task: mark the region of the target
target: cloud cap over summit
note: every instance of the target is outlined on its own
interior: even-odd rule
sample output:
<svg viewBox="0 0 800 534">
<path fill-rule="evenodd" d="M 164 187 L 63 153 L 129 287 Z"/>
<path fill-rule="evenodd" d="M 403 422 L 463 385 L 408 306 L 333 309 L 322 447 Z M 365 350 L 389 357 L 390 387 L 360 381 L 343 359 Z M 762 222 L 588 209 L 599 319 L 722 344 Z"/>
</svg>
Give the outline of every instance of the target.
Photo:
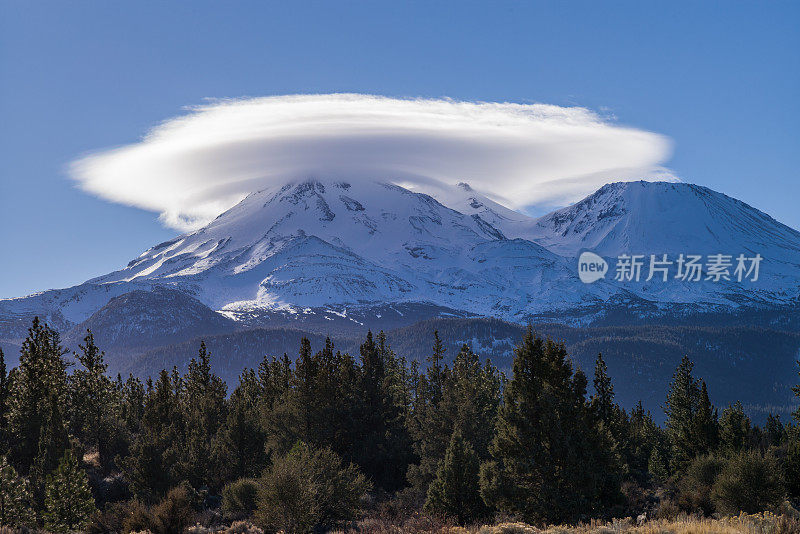
<svg viewBox="0 0 800 534">
<path fill-rule="evenodd" d="M 666 174 L 661 166 L 671 154 L 671 142 L 662 135 L 618 125 L 585 108 L 536 104 L 467 102 L 444 99 L 403 99 L 357 94 L 297 95 L 214 101 L 157 125 L 137 143 L 88 155 L 70 164 L 70 175 L 83 189 L 108 200 L 159 212 L 163 223 L 180 230 L 196 229 L 250 193 L 289 180 L 317 177 L 389 181 L 412 188 L 436 185 L 453 185 L 462 181 L 515 210 L 532 205 L 556 205 L 586 195 L 608 181 Z"/>
</svg>

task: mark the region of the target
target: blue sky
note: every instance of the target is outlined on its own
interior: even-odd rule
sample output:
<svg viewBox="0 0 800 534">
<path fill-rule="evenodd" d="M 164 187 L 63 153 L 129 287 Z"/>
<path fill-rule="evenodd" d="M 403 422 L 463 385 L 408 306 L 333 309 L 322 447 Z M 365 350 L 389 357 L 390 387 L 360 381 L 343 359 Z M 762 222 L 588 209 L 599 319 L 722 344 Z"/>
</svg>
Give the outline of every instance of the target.
<svg viewBox="0 0 800 534">
<path fill-rule="evenodd" d="M 176 234 L 159 223 L 157 214 L 110 203 L 80 192 L 66 176 L 66 164 L 89 151 L 135 142 L 151 127 L 208 98 L 258 96 L 297 93 L 359 92 L 402 97 L 449 97 L 459 99 L 582 106 L 615 116 L 618 123 L 664 134 L 674 140 L 674 155 L 666 164 L 681 177 L 741 199 L 799 229 L 800 107 L 800 3 L 794 2 L 442 2 L 47 2 L 3 0 L 0 4 L 0 224 L 3 256 L 0 260 L 0 297 L 18 296 L 37 290 L 72 285 L 120 267 L 147 248 Z"/>
</svg>

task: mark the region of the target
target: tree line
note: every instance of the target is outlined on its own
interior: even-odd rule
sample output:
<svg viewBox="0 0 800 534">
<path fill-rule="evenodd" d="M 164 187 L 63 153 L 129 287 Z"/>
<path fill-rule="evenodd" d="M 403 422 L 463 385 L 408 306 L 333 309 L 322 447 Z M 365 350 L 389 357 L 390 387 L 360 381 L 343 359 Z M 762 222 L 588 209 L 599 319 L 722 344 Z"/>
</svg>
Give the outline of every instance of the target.
<svg viewBox="0 0 800 534">
<path fill-rule="evenodd" d="M 771 414 L 763 428 L 751 423 L 739 402 L 720 410 L 712 404 L 705 381 L 693 375 L 693 364 L 686 356 L 675 371 L 664 405 L 666 424 L 660 427 L 640 404 L 628 411 L 615 402 L 613 384 L 601 354 L 597 357 L 592 382 L 571 361 L 563 344 L 539 337 L 529 328 L 515 349 L 512 373 L 507 377 L 465 345 L 450 359 L 437 332 L 424 368 L 392 352 L 383 333 L 367 334 L 356 357 L 336 350 L 330 340 L 316 353 L 304 338 L 297 357 L 264 357 L 257 369 L 244 369 L 233 391 L 212 371 L 211 356 L 203 343 L 183 374 L 174 367 L 146 380 L 108 376 L 105 360 L 90 331 L 72 356 L 62 347 L 58 333 L 36 318 L 21 348 L 19 365 L 8 373 L 0 350 L 0 525 L 46 529 L 53 532 L 180 532 L 198 519 L 209 523 L 246 519 L 270 531 L 302 532 L 332 529 L 357 519 L 368 509 L 393 509 L 398 515 L 420 513 L 464 525 L 503 516 L 538 524 L 649 514 L 754 512 L 778 508 L 786 499 L 800 499 L 800 427 Z"/>
</svg>

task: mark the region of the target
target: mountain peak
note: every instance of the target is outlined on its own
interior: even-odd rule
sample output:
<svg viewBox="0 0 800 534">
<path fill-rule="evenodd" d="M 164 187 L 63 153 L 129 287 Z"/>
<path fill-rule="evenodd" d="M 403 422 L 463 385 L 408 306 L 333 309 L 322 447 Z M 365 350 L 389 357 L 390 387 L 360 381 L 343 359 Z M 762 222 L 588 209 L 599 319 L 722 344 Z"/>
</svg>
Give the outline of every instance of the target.
<svg viewBox="0 0 800 534">
<path fill-rule="evenodd" d="M 502 206 L 465 184 L 429 190 L 432 196 L 380 181 L 311 178 L 279 184 L 252 194 L 201 229 L 154 246 L 120 270 L 69 289 L 47 291 L 27 298 L 0 301 L 0 329 L 3 319 L 16 330 L 19 316 L 61 317 L 72 326 L 85 320 L 115 297 L 134 291 L 151 292 L 159 286 L 186 293 L 207 308 L 239 317 L 274 310 L 292 315 L 315 309 L 367 309 L 413 303 L 524 322 L 540 316 L 581 319 L 612 303 L 648 302 L 654 306 L 738 306 L 742 303 L 786 303 L 797 297 L 800 266 L 800 234 L 742 202 L 698 185 L 668 182 L 613 182 L 573 205 L 535 219 Z M 608 259 L 622 254 L 661 255 L 694 254 L 761 255 L 764 259 L 758 284 L 634 285 L 615 282 L 611 277 L 586 285 L 579 281 L 573 260 L 582 249 L 590 249 Z M 100 315 L 136 308 L 137 299 L 121 299 Z"/>
<path fill-rule="evenodd" d="M 584 247 L 603 255 L 614 256 L 625 253 L 657 254 L 670 253 L 718 253 L 783 251 L 780 255 L 800 253 L 800 233 L 776 221 L 768 215 L 738 200 L 700 185 L 677 182 L 635 182 L 611 182 L 572 206 L 557 210 L 538 219 L 527 237 L 564 256 L 575 256 Z"/>
</svg>

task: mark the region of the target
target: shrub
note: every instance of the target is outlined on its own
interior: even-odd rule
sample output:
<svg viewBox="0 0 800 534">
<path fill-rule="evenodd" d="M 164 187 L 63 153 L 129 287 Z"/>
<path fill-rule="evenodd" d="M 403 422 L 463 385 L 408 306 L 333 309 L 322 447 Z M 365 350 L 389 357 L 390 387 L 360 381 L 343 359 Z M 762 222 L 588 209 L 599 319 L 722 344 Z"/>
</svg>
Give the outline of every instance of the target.
<svg viewBox="0 0 800 534">
<path fill-rule="evenodd" d="M 709 516 L 715 510 L 711 498 L 712 488 L 724 465 L 723 461 L 711 455 L 704 455 L 696 458 L 690 463 L 684 475 L 678 483 L 678 505 L 684 510 L 690 512 L 700 512 Z"/>
<path fill-rule="evenodd" d="M 256 479 L 243 478 L 225 485 L 222 491 L 222 511 L 226 518 L 232 520 L 239 520 L 247 518 L 251 516 L 256 508 L 259 485 Z"/>
<path fill-rule="evenodd" d="M 102 511 L 98 511 L 93 515 L 89 524 L 86 528 L 86 534 L 104 534 L 112 532 L 129 532 L 125 528 L 125 521 L 130 514 L 132 509 L 131 503 L 122 502 L 106 503 Z M 143 526 L 139 526 L 134 530 L 141 530 Z"/>
<path fill-rule="evenodd" d="M 151 510 L 152 525 L 151 530 L 156 534 L 171 534 L 183 532 L 187 527 L 193 523 L 195 512 L 193 506 L 193 492 L 187 484 L 183 484 L 170 490 L 165 498 Z"/>
<path fill-rule="evenodd" d="M 535 528 L 524 523 L 503 523 L 493 526 L 484 526 L 479 529 L 478 534 L 538 534 L 539 531 Z"/>
<path fill-rule="evenodd" d="M 126 507 L 127 509 L 125 516 L 122 522 L 123 528 L 122 532 L 134 532 L 149 531 L 152 525 L 152 519 L 146 507 L 139 500 L 133 500 L 128 503 Z"/>
<path fill-rule="evenodd" d="M 247 522 L 242 521 L 235 522 L 228 528 L 223 531 L 223 534 L 264 534 L 263 530 Z"/>
<path fill-rule="evenodd" d="M 286 457 L 277 459 L 265 475 L 259 494 L 256 516 L 260 523 L 275 530 L 282 530 L 288 534 L 316 529 L 329 529 L 342 522 L 355 519 L 360 513 L 362 496 L 370 489 L 371 485 L 353 464 L 344 467 L 340 458 L 328 448 L 316 451 L 302 443 L 295 446 Z"/>
<path fill-rule="evenodd" d="M 774 509 L 782 503 L 784 498 L 784 489 L 781 477 L 781 471 L 777 461 L 772 455 L 762 455 L 756 451 L 742 451 L 729 459 L 714 484 L 711 497 L 719 513 L 734 515 L 740 512 L 753 513 Z"/>
<path fill-rule="evenodd" d="M 795 426 L 789 438 L 784 467 L 785 474 L 786 488 L 790 496 L 796 499 L 800 499 L 800 435 Z"/>
</svg>

